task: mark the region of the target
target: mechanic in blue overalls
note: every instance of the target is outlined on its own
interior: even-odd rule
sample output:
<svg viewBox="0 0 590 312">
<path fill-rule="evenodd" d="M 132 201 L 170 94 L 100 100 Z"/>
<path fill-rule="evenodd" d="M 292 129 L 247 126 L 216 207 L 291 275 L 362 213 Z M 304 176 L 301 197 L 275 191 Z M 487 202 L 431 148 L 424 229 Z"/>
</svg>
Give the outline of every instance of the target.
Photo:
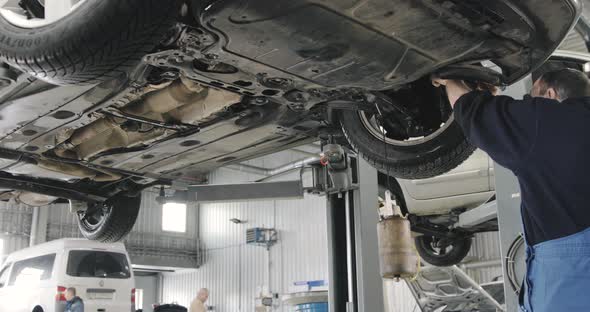
<svg viewBox="0 0 590 312">
<path fill-rule="evenodd" d="M 496 96 L 485 88 L 473 92 L 463 81 L 434 79 L 432 84 L 445 87 L 451 104 L 454 108 L 454 120 L 461 126 L 468 140 L 474 145 L 487 152 L 496 162 L 512 171 L 518 178 L 521 190 L 522 202 L 521 210 L 527 247 L 526 254 L 527 273 L 521 291 L 520 305 L 522 311 L 533 312 L 590 311 L 590 82 L 584 73 L 571 69 L 562 69 L 544 73 L 535 83 L 530 95 L 519 101 L 507 96 Z"/>
</svg>

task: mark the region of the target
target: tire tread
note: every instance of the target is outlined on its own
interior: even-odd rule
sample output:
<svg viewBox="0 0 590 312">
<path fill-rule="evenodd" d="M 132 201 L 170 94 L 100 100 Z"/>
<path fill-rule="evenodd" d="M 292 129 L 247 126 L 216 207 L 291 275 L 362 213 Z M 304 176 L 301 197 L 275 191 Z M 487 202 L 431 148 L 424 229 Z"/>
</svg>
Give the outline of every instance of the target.
<svg viewBox="0 0 590 312">
<path fill-rule="evenodd" d="M 365 153 L 359 146 L 357 139 L 347 128 L 344 124 L 341 124 L 341 128 L 346 138 L 354 150 L 379 171 L 401 179 L 425 179 L 443 174 L 455 168 L 466 160 L 472 155 L 476 148 L 465 139 L 455 146 L 449 146 L 446 150 L 442 150 L 437 153 L 429 155 L 425 155 L 419 162 L 397 162 L 396 164 L 383 162 L 369 153 Z"/>
<path fill-rule="evenodd" d="M 107 203 L 112 205 L 111 213 L 105 218 L 107 218 L 101 227 L 92 232 L 88 231 L 81 222 L 78 222 L 79 229 L 87 239 L 108 243 L 118 242 L 129 234 L 136 222 L 139 212 L 141 204 L 141 196 L 128 197 L 123 195 L 118 195 L 107 201 Z"/>
<path fill-rule="evenodd" d="M 99 25 L 87 25 L 81 22 L 76 23 L 81 29 L 77 30 L 74 40 L 51 45 L 44 48 L 42 53 L 28 54 L 24 56 L 17 51 L 10 51 L 0 48 L 0 57 L 9 63 L 38 78 L 52 83 L 64 85 L 71 84 L 81 85 L 99 83 L 113 78 L 113 73 L 130 72 L 135 68 L 144 55 L 148 53 L 161 41 L 172 25 L 177 14 L 179 0 L 131 0 L 127 1 L 113 0 L 97 0 L 111 2 L 112 10 L 111 15 L 102 17 Z M 115 29 L 107 22 L 115 18 L 123 18 L 129 20 L 125 29 Z M 90 49 L 90 40 L 104 41 L 98 48 Z M 124 15 L 114 9 L 122 6 L 126 6 L 124 13 L 133 12 L 133 14 Z M 98 33 L 109 34 L 108 38 L 95 38 Z"/>
</svg>

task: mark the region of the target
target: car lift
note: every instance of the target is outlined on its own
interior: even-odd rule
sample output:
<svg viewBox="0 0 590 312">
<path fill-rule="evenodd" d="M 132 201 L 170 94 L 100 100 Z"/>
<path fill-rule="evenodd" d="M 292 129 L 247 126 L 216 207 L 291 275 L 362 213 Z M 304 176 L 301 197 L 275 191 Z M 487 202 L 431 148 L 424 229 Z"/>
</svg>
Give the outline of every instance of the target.
<svg viewBox="0 0 590 312">
<path fill-rule="evenodd" d="M 300 179 L 290 181 L 211 185 L 173 185 L 174 193 L 171 197 L 159 196 L 158 201 L 177 201 L 207 203 L 249 200 L 300 199 L 307 193 L 325 195 L 327 200 L 329 285 L 329 301 L 330 311 L 363 312 L 386 312 L 384 296 L 387 286 L 380 274 L 378 238 L 376 227 L 379 220 L 377 170 L 362 158 L 347 152 L 339 145 L 329 144 L 324 146 L 321 161 L 306 168 L 301 168 Z M 457 266 L 445 268 L 428 266 L 423 268 L 417 279 L 407 282 L 422 312 L 439 311 L 505 311 L 503 306 L 497 301 L 503 301 L 503 292 L 498 290 L 499 282 L 488 285 L 478 285 Z M 459 225 L 464 226 L 475 225 L 496 218 L 496 200 L 459 215 Z"/>
</svg>

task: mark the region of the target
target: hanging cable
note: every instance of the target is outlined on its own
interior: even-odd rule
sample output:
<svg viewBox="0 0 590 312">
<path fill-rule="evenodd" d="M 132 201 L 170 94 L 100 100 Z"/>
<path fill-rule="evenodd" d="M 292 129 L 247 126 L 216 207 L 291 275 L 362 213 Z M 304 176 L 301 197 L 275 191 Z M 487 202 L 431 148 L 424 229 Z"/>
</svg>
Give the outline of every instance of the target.
<svg viewBox="0 0 590 312">
<path fill-rule="evenodd" d="M 377 111 L 379 115 L 379 123 L 383 134 L 384 154 L 386 162 L 387 162 L 388 154 L 388 150 L 386 134 L 384 117 L 380 109 L 377 101 L 375 104 Z M 390 170 L 389 166 L 385 163 L 386 170 L 386 178 L 387 188 L 390 192 L 392 191 L 390 177 Z"/>
<path fill-rule="evenodd" d="M 388 157 L 388 147 L 386 134 L 385 123 L 384 117 L 379 107 L 377 101 L 375 104 L 377 111 L 379 115 L 379 122 L 381 129 L 383 133 L 384 154 L 386 161 Z M 412 282 L 416 281 L 419 276 L 421 272 L 421 258 L 417 250 L 415 245 L 412 246 L 417 255 L 416 272 L 413 276 L 409 278 L 409 281 Z M 392 191 L 391 182 L 390 170 L 389 166 L 386 166 L 387 191 L 389 191 L 385 193 L 386 197 L 389 192 L 390 195 Z M 408 215 L 404 216 L 400 208 L 401 218 L 407 219 Z M 397 196 L 396 197 L 396 205 L 399 205 Z M 387 203 L 390 199 L 385 198 L 385 200 Z M 379 214 L 380 218 L 381 220 L 381 214 Z"/>
</svg>

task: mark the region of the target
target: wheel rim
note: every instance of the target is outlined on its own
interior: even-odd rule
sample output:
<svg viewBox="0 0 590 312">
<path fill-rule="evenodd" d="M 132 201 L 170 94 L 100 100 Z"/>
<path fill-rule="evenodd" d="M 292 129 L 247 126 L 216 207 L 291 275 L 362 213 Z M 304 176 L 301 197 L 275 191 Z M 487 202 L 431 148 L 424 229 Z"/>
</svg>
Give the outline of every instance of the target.
<svg viewBox="0 0 590 312">
<path fill-rule="evenodd" d="M 439 240 L 438 240 L 433 237 L 424 237 L 423 240 L 424 240 L 424 244 L 426 248 L 426 251 L 432 255 L 438 257 L 443 257 L 450 253 L 454 248 L 454 243 L 439 245 Z"/>
<path fill-rule="evenodd" d="M 441 124 L 440 128 L 435 131 L 427 136 L 419 137 L 412 137 L 406 140 L 399 140 L 393 139 L 387 136 L 387 132 L 379 123 L 375 114 L 369 114 L 360 110 L 359 116 L 364 127 L 368 130 L 370 134 L 382 142 L 385 139 L 386 144 L 401 146 L 413 146 L 422 144 L 432 140 L 443 132 L 451 125 L 454 120 L 454 116 L 455 115 L 451 114 L 447 121 Z"/>
<path fill-rule="evenodd" d="M 85 228 L 91 231 L 94 231 L 100 228 L 105 222 L 107 218 L 111 212 L 112 206 L 105 203 L 99 203 L 95 204 L 89 205 L 88 209 L 84 211 L 79 211 L 77 215 L 80 222 Z"/>
<path fill-rule="evenodd" d="M 0 15 L 13 25 L 19 27 L 32 29 L 50 25 L 68 16 L 88 0 L 0 0 Z M 32 12 L 20 6 L 19 3 L 24 3 L 34 7 L 38 7 L 43 12 Z"/>
</svg>

